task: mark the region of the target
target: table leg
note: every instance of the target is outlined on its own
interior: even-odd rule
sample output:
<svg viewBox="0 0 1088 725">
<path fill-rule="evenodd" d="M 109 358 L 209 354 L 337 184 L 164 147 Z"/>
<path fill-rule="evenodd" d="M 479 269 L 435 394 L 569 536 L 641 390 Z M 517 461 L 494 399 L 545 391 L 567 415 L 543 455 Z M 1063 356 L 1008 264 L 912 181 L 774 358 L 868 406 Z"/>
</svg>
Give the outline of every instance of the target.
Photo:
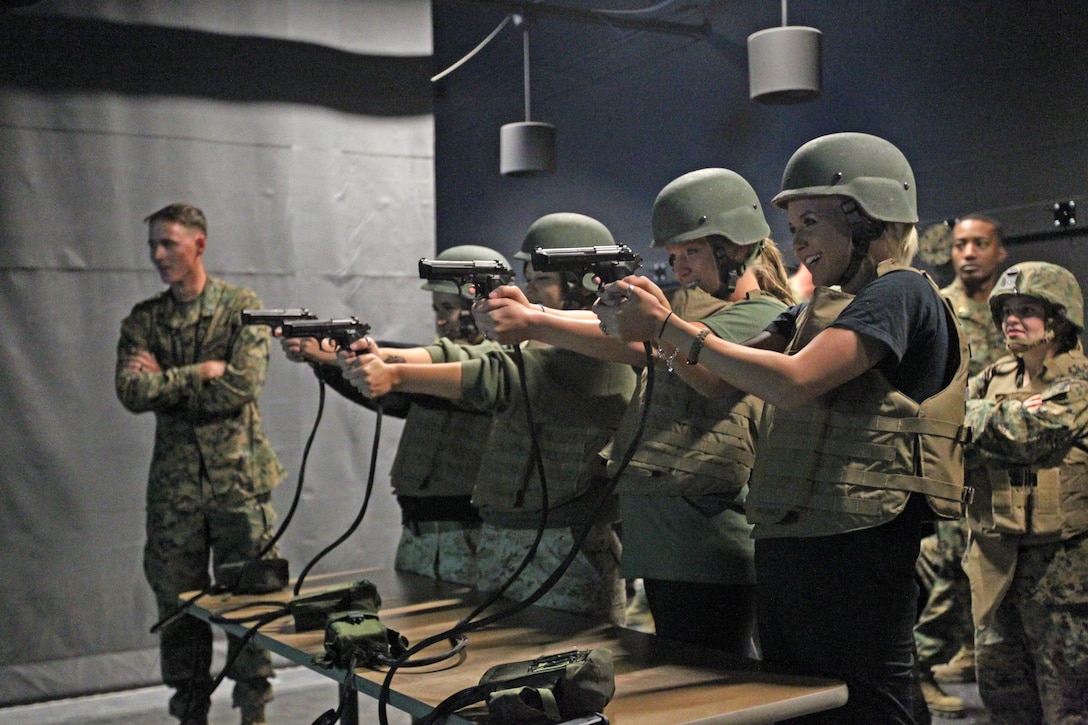
<svg viewBox="0 0 1088 725">
<path fill-rule="evenodd" d="M 354 687 L 350 687 L 344 696 L 344 705 L 341 714 L 340 721 L 341 725 L 358 725 L 359 721 L 358 702 L 358 694 Z"/>
</svg>

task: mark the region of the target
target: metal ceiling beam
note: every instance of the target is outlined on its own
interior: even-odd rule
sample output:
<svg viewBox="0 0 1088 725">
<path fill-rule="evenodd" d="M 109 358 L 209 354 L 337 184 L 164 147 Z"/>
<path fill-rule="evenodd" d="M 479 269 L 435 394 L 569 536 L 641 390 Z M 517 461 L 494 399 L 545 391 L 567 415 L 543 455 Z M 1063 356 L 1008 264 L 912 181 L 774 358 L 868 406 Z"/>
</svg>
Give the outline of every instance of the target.
<svg viewBox="0 0 1088 725">
<path fill-rule="evenodd" d="M 636 18 L 612 14 L 599 10 L 577 8 L 565 6 L 515 0 L 442 0 L 448 2 L 496 7 L 527 18 L 544 17 L 558 18 L 571 21 L 606 25 L 627 29 L 680 35 L 697 38 L 706 38 L 711 32 L 710 22 L 704 18 L 703 22 L 698 24 Z"/>
</svg>

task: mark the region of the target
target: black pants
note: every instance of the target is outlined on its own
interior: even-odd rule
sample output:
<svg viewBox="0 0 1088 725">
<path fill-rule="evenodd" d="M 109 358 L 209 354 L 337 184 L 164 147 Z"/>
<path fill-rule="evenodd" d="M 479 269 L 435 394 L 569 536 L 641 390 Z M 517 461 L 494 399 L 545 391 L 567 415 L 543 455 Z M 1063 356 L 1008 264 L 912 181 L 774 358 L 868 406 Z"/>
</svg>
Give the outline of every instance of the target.
<svg viewBox="0 0 1088 725">
<path fill-rule="evenodd" d="M 918 508 L 912 507 L 891 522 L 875 528 L 831 536 L 804 538 L 757 539 L 755 549 L 761 644 L 765 660 L 802 674 L 831 677 L 847 682 L 850 700 L 843 708 L 801 719 L 796 722 L 869 725 L 873 723 L 912 725 L 920 694 L 913 671 L 913 629 L 917 608 L 918 587 L 913 571 L 919 551 Z"/>
<path fill-rule="evenodd" d="M 709 647 L 740 656 L 749 656 L 755 629 L 755 587 L 751 585 L 725 585 L 650 579 L 644 579 L 644 585 L 657 635 Z"/>
</svg>

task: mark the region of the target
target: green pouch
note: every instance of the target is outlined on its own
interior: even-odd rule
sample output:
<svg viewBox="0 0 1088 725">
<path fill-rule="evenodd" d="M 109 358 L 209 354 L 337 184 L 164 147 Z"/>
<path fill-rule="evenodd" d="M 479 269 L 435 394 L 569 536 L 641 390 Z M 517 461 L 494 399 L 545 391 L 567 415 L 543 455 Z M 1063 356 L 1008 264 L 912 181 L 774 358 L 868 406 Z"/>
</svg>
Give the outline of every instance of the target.
<svg viewBox="0 0 1088 725">
<path fill-rule="evenodd" d="M 218 587 L 236 594 L 263 594 L 285 589 L 289 583 L 288 560 L 278 557 L 267 557 L 261 559 L 226 563 L 215 567 L 215 579 Z"/>
<path fill-rule="evenodd" d="M 330 617 L 325 629 L 324 654 L 314 658 L 314 663 L 323 667 L 338 667 L 344 669 L 353 669 L 359 666 L 377 667 L 390 664 L 408 649 L 408 641 L 398 633 L 385 627 L 380 621 L 376 611 L 355 610 L 338 613 Z"/>
<path fill-rule="evenodd" d="M 615 685 L 612 652 L 606 648 L 584 651 L 572 651 L 526 661 L 497 666 L 487 671 L 481 679 L 480 687 L 493 688 L 487 698 L 488 711 L 496 723 L 555 723 L 601 712 L 615 694 Z"/>
<path fill-rule="evenodd" d="M 367 580 L 363 579 L 355 582 L 334 586 L 312 593 L 295 597 L 287 605 L 288 611 L 293 615 L 296 632 L 325 628 L 331 615 L 344 612 L 357 610 L 377 612 L 381 604 L 381 598 L 375 585 Z"/>
</svg>

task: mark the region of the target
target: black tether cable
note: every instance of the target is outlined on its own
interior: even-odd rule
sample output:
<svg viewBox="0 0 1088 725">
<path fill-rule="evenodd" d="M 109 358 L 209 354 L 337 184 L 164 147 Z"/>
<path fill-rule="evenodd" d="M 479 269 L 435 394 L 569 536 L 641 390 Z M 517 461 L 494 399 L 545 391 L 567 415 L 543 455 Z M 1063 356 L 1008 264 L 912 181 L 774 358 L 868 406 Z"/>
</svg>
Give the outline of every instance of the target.
<svg viewBox="0 0 1088 725">
<path fill-rule="evenodd" d="M 388 725 L 387 714 L 388 699 L 391 691 L 390 684 L 397 670 L 401 667 L 411 666 L 410 656 L 443 639 L 453 642 L 459 639 L 468 642 L 463 633 L 470 630 L 466 625 L 487 608 L 499 600 L 503 593 L 513 584 L 534 558 L 546 527 L 549 506 L 547 489 L 542 460 L 535 432 L 535 425 L 528 394 L 523 355 L 520 346 L 514 345 L 511 350 L 519 376 L 519 382 L 524 401 L 531 446 L 530 457 L 535 465 L 541 481 L 541 517 L 536 531 L 536 535 L 527 552 L 518 566 L 497 589 L 486 596 L 483 602 L 447 632 L 433 636 L 410 648 L 390 666 L 379 693 L 378 708 L 380 725 Z M 525 479 L 531 474 L 526 470 Z"/>
<path fill-rule="evenodd" d="M 312 725 L 334 725 L 341 720 L 342 714 L 349 700 L 349 693 L 353 687 L 353 683 L 354 671 L 357 664 L 354 654 L 349 661 L 349 666 L 345 674 L 344 680 L 340 683 L 338 707 L 334 710 L 328 710 L 321 715 L 314 721 Z"/>
<path fill-rule="evenodd" d="M 305 445 L 295 492 L 291 505 L 281 524 L 272 538 L 261 550 L 254 560 L 259 560 L 271 549 L 282 536 L 294 516 L 299 504 L 304 484 L 306 467 L 312 446 L 323 415 L 326 394 L 325 383 L 319 377 L 319 406 L 313 425 Z M 218 587 L 211 586 L 206 588 L 186 601 L 174 612 L 153 625 L 150 631 L 154 633 L 179 617 L 184 615 L 189 607 L 204 596 L 219 591 Z M 214 681 L 208 692 L 209 696 L 215 689 L 238 656 L 245 644 L 252 636 L 248 632 L 236 651 L 226 664 L 220 674 Z M 283 607 L 281 602 L 256 602 L 245 606 L 268 606 Z M 277 611 L 275 616 L 267 621 L 271 621 L 283 615 L 283 611 Z M 251 631 L 255 634 L 257 629 L 268 622 L 260 622 Z M 194 700 L 189 705 L 190 709 L 198 704 Z M 209 615 L 209 622 L 213 621 L 213 616 Z"/>
<path fill-rule="evenodd" d="M 354 533 L 361 523 L 366 513 L 373 490 L 383 414 L 382 405 L 379 398 L 375 403 L 374 411 L 376 415 L 375 428 L 365 493 L 363 503 L 355 519 L 346 531 L 333 542 L 315 556 L 303 569 L 297 578 L 293 592 L 297 596 L 309 571 L 325 556 L 341 544 Z"/>
<path fill-rule="evenodd" d="M 503 610 L 479 620 L 472 621 L 497 599 L 531 561 L 544 530 L 542 525 L 530 551 L 516 572 L 497 593 L 490 596 L 478 607 L 447 631 L 425 639 L 408 649 L 390 668 L 383 681 L 378 700 L 379 725 L 388 725 L 387 709 L 392 679 L 398 668 L 414 654 L 444 639 L 450 639 L 482 628 L 526 609 L 544 596 L 559 580 L 577 556 L 592 526 L 587 522 L 582 528 L 568 554 L 552 574 L 526 598 Z M 654 385 L 655 373 L 653 353 L 650 343 L 644 342 L 646 360 L 647 382 L 643 407 L 638 428 L 616 471 L 601 490 L 599 497 L 601 504 L 613 494 L 621 476 L 632 458 L 643 436 Z M 468 688 L 449 697 L 422 718 L 416 720 L 416 725 L 433 725 L 456 710 L 478 701 L 478 697 L 468 700 L 476 694 L 476 688 Z M 515 359 L 517 363 L 531 431 L 536 430 L 533 426 L 520 348 L 515 346 Z M 533 446 L 541 480 L 543 513 L 542 524 L 546 522 L 547 494 L 542 464 L 534 435 Z"/>
<path fill-rule="evenodd" d="M 315 420 L 305 446 L 295 491 L 289 510 L 275 533 L 268 543 L 264 545 L 255 557 L 253 561 L 259 561 L 271 550 L 283 535 L 292 519 L 298 507 L 303 489 L 307 462 L 314 439 L 323 415 L 326 394 L 324 381 L 319 379 L 319 406 Z M 197 601 L 208 594 L 219 593 L 229 588 L 211 584 L 178 606 L 175 611 L 158 620 L 150 629 L 150 633 L 156 633 L 165 626 L 186 613 L 187 609 Z"/>
<path fill-rule="evenodd" d="M 253 638 L 261 627 L 289 613 L 289 603 L 266 601 L 257 601 L 240 605 L 227 611 L 258 606 L 273 606 L 272 611 L 240 618 L 230 618 L 223 616 L 223 612 L 209 616 L 209 622 L 234 624 L 256 622 L 240 639 L 239 646 L 227 661 L 211 687 L 211 692 L 220 684 L 246 644 Z M 317 555 L 306 565 L 296 581 L 293 594 L 298 595 L 306 575 L 321 558 L 333 550 L 353 534 L 361 523 L 366 513 L 374 486 L 376 465 L 380 440 L 382 416 L 382 407 L 380 401 L 375 407 L 376 421 L 366 488 L 363 502 L 355 519 L 345 532 Z M 325 383 L 321 380 L 321 410 L 324 403 Z M 310 443 L 314 439 L 311 433 Z M 307 455 L 310 449 L 307 443 Z"/>
</svg>

